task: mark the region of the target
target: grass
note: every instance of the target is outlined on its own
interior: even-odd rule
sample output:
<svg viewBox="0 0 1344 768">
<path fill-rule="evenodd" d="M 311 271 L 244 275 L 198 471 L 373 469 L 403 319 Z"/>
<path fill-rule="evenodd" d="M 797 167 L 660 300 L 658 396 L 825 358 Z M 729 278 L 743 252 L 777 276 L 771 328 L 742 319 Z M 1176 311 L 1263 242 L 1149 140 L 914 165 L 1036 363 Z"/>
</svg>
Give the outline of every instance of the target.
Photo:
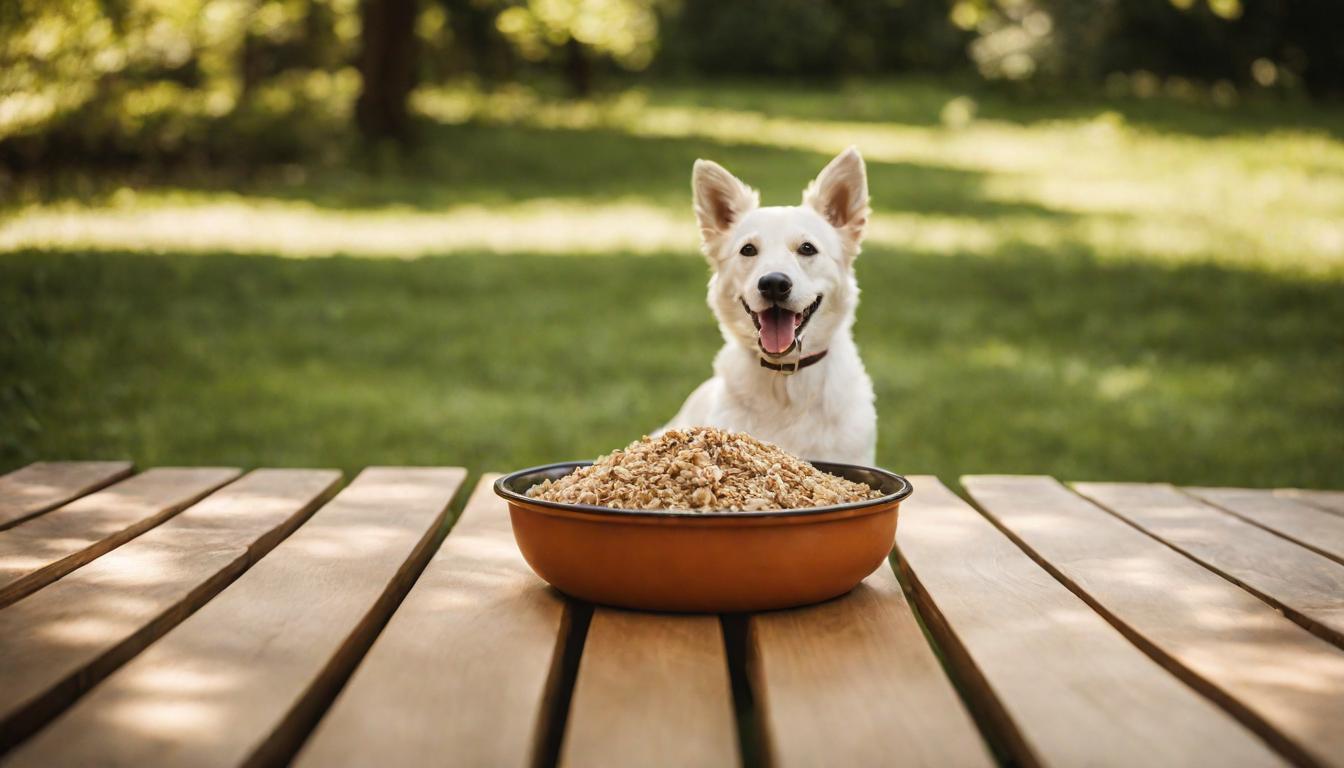
<svg viewBox="0 0 1344 768">
<path fill-rule="evenodd" d="M 375 166 L 327 164 L 189 176 L 104 173 L 19 187 L 0 224 L 0 470 L 37 458 L 130 456 L 142 464 L 362 465 L 456 463 L 484 472 L 601 453 L 659 425 L 706 374 L 719 337 L 702 299 L 708 268 L 695 253 L 687 177 L 694 157 L 714 157 L 762 189 L 765 202 L 790 202 L 832 152 L 856 142 L 869 157 L 876 220 L 858 271 L 865 294 L 856 333 L 879 396 L 881 464 L 909 473 L 1040 472 L 1071 479 L 1167 480 L 1187 483 L 1344 487 L 1344 114 L 1305 106 L 1224 108 L 1168 101 L 1018 100 L 929 81 L 824 90 L 741 85 L 634 89 L 595 103 L 552 102 L 522 88 L 487 95 L 460 88 L 421 94 L 425 139 L 412 159 Z"/>
</svg>

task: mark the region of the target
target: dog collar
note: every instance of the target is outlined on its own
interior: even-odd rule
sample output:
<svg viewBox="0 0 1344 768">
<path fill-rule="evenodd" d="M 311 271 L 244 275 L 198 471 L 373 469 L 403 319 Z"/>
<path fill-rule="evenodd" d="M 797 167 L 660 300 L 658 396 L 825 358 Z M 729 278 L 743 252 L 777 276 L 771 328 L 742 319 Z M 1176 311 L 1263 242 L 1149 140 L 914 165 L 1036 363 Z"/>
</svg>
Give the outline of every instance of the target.
<svg viewBox="0 0 1344 768">
<path fill-rule="evenodd" d="M 816 363 L 827 355 L 828 349 L 823 351 L 801 358 L 795 363 L 775 363 L 760 357 L 760 363 L 762 367 L 787 374 L 791 374 Z"/>
</svg>

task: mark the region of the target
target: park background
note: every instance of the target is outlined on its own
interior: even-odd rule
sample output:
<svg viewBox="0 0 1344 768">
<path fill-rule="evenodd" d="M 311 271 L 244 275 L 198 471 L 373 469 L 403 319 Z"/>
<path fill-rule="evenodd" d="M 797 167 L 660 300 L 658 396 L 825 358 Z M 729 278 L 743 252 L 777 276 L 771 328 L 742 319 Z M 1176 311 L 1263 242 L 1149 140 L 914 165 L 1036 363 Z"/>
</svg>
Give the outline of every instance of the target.
<svg viewBox="0 0 1344 768">
<path fill-rule="evenodd" d="M 867 156 L 875 213 L 858 270 L 864 296 L 855 333 L 878 393 L 880 464 L 909 473 L 1047 473 L 1069 478 L 1344 488 L 1344 21 L 1344 4 L 1326 0 L 14 0 L 0 4 L 0 471 L 37 459 L 132 458 L 141 463 L 360 467 L 371 464 L 459 464 L 485 471 L 598 455 L 657 427 L 707 374 L 720 340 L 702 296 L 708 275 L 690 208 L 689 167 L 698 156 L 715 159 L 761 190 L 764 204 L 790 204 L 830 156 L 853 143 Z"/>
</svg>

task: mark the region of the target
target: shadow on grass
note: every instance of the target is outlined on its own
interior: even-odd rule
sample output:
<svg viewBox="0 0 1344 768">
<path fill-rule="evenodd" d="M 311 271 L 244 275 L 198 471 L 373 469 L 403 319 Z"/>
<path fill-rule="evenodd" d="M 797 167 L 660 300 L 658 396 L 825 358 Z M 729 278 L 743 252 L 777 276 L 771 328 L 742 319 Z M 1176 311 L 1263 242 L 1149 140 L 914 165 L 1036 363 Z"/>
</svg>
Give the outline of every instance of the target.
<svg viewBox="0 0 1344 768">
<path fill-rule="evenodd" d="M 340 258 L 305 260 L 242 256 L 46 253 L 28 251 L 0 259 L 0 470 L 39 458 L 131 457 L 142 463 L 338 466 L 350 471 L 369 464 L 463 464 L 475 470 L 499 470 L 602 453 L 658 426 L 705 376 L 720 339 L 702 300 L 707 269 L 697 257 L 606 255 L 580 258 L 479 254 L 400 261 Z M 1068 479 L 1167 480 L 1183 483 L 1344 487 L 1344 352 L 1344 285 L 1228 268 L 1100 262 L 1082 248 L 1047 254 L 1010 244 L 991 258 L 873 250 L 859 260 L 864 296 L 856 332 L 879 396 L 882 465 L 916 473 L 1045 472 Z"/>
<path fill-rule="evenodd" d="M 1183 99 L 1165 95 L 1143 98 L 1132 95 L 1109 96 L 1095 91 L 1043 91 L 1020 87 L 987 84 L 972 80 L 914 78 L 885 81 L 852 81 L 833 88 L 807 87 L 782 87 L 779 83 L 740 81 L 718 82 L 713 89 L 692 85 L 662 85 L 653 92 L 652 104 L 738 110 L 806 120 L 888 123 L 926 127 L 943 126 L 950 101 L 969 99 L 975 117 L 1030 127 L 1060 121 L 1089 120 L 1109 111 L 1121 116 L 1128 125 L 1160 133 L 1206 138 L 1254 135 L 1276 131 L 1309 131 L 1344 139 L 1344 107 L 1332 102 L 1316 103 L 1269 93 L 1250 93 L 1233 106 L 1213 105 L 1206 95 Z"/>
<path fill-rule="evenodd" d="M 595 200 L 641 199 L 691 210 L 690 169 L 697 158 L 708 158 L 720 163 L 761 192 L 763 205 L 797 205 L 806 186 L 833 156 L 828 153 L 730 143 L 701 138 L 646 137 L 608 129 L 564 129 L 476 124 L 448 125 L 424 121 L 422 146 L 412 161 L 417 167 L 416 176 L 323 178 L 271 192 L 278 197 L 297 199 L 336 209 L 371 208 L 397 204 L 432 211 L 463 203 L 517 202 L 530 199 L 556 197 Z M 872 205 L 882 211 L 951 214 L 980 217 L 1019 215 L 1062 217 L 1068 215 L 1039 205 L 990 199 L 983 194 L 986 173 L 929 164 L 868 161 Z"/>
<path fill-rule="evenodd" d="M 255 171 L 220 169 L 208 172 L 176 171 L 152 179 L 101 172 L 96 177 L 60 176 L 35 180 L 37 198 L 51 200 L 76 199 L 106 205 L 123 186 L 165 187 L 170 190 L 300 202 L 331 210 L 373 210 L 393 207 L 432 212 L 462 205 L 506 205 L 538 199 L 560 198 L 595 203 L 637 199 L 672 209 L 691 211 L 690 171 L 696 158 L 712 158 L 761 191 L 764 205 L 797 205 L 805 187 L 832 157 L 826 153 L 716 141 L 712 139 L 648 137 L 610 129 L 569 129 L 471 123 L 453 125 L 421 120 L 419 145 L 406 158 L 331 167 L 289 167 Z M 1068 215 L 1037 204 L 991 199 L 984 194 L 985 173 L 930 164 L 868 162 L 873 207 L 882 211 L 942 214 L 985 218 L 1026 215 L 1059 219 Z"/>
</svg>

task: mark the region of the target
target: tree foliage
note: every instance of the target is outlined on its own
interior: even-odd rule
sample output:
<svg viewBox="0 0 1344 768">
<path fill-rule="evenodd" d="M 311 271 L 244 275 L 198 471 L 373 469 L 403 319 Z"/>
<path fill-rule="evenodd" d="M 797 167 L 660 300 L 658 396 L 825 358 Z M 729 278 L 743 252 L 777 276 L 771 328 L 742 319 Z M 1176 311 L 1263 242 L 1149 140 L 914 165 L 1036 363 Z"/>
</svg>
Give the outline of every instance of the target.
<svg viewBox="0 0 1344 768">
<path fill-rule="evenodd" d="M 562 77 L 578 95 L 633 72 L 654 76 L 828 77 L 959 70 L 989 79 L 1088 87 L 1117 82 L 1134 83 L 1140 92 L 1171 81 L 1228 95 L 1249 89 L 1306 93 L 1321 99 L 1344 96 L 1344 51 L 1337 34 L 1344 26 L 1344 3 L 1333 0 L 733 0 L 366 0 L 223 0 L 9 0 L 0 4 L 0 160 L 19 168 L 66 158 L 78 161 L 135 158 L 269 159 L 322 149 L 342 133 L 331 128 L 359 121 L 371 135 L 406 135 L 405 99 L 413 86 L 466 77 L 489 83 Z M 379 26 L 369 12 L 395 8 L 395 24 Z"/>
</svg>

